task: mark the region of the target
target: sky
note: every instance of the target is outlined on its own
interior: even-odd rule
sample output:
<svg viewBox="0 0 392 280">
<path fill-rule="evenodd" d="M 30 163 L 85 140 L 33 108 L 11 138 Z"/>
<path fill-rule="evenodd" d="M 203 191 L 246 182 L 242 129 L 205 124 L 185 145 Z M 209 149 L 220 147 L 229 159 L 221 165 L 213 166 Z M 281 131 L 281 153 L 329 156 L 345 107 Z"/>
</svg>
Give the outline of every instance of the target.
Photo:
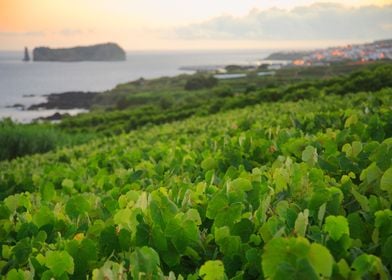
<svg viewBox="0 0 392 280">
<path fill-rule="evenodd" d="M 107 42 L 116 42 L 126 50 L 168 50 L 191 49 L 211 49 L 308 48 L 350 43 L 357 43 L 392 37 L 392 0 L 347 0 L 343 1 L 287 0 L 0 0 L 0 50 L 20 50 L 25 46 L 32 48 L 37 46 L 66 47 Z"/>
</svg>

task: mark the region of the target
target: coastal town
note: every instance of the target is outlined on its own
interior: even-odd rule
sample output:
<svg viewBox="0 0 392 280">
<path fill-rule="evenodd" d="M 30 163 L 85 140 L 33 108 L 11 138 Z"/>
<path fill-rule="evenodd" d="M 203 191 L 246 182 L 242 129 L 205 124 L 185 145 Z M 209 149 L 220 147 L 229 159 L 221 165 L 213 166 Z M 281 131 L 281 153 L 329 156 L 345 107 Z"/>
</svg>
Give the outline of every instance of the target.
<svg viewBox="0 0 392 280">
<path fill-rule="evenodd" d="M 349 45 L 338 47 L 332 47 L 325 49 L 321 49 L 312 51 L 307 53 L 301 57 L 297 57 L 293 60 L 292 60 L 291 64 L 298 66 L 312 66 L 323 65 L 327 63 L 347 61 L 364 62 L 368 61 L 372 61 L 384 59 L 392 59 L 392 39 L 388 40 L 384 40 L 376 41 L 372 43 L 353 45 Z"/>
<path fill-rule="evenodd" d="M 363 44 L 351 44 L 343 46 L 332 47 L 307 51 L 287 51 L 275 52 L 264 58 L 243 64 L 221 65 L 208 65 L 186 66 L 180 68 L 180 70 L 184 70 L 197 72 L 212 73 L 216 79 L 232 79 L 243 78 L 250 72 L 257 72 L 257 76 L 272 76 L 276 74 L 276 71 L 283 68 L 328 66 L 341 63 L 350 64 L 364 64 L 382 60 L 392 60 L 392 39 L 381 40 Z"/>
</svg>

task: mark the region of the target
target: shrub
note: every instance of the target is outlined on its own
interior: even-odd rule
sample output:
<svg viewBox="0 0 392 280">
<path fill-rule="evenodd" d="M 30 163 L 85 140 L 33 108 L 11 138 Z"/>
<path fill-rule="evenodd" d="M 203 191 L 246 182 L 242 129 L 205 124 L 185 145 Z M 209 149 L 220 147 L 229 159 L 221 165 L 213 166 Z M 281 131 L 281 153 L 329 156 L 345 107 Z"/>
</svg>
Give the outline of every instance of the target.
<svg viewBox="0 0 392 280">
<path fill-rule="evenodd" d="M 231 87 L 226 85 L 225 86 L 221 86 L 214 89 L 213 92 L 216 95 L 220 97 L 229 97 L 234 95 L 234 93 Z"/>
<path fill-rule="evenodd" d="M 218 84 L 218 80 L 212 76 L 198 75 L 193 75 L 186 81 L 185 88 L 187 90 L 196 90 L 208 88 L 211 88 L 217 85 Z"/>
</svg>

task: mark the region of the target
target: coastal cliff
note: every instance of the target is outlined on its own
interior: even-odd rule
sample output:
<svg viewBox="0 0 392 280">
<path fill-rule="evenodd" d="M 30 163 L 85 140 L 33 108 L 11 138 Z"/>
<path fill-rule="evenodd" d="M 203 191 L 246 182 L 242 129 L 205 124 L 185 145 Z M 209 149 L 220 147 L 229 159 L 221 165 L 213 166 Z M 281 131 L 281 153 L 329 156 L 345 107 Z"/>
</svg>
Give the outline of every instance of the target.
<svg viewBox="0 0 392 280">
<path fill-rule="evenodd" d="M 105 44 L 100 44 L 89 46 L 82 46 L 70 48 L 65 48 L 53 49 L 46 47 L 40 47 L 34 48 L 33 53 L 33 61 L 60 61 L 64 62 L 85 61 L 122 61 L 126 60 L 126 55 L 124 50 L 118 45 L 114 43 L 107 43 Z"/>
</svg>

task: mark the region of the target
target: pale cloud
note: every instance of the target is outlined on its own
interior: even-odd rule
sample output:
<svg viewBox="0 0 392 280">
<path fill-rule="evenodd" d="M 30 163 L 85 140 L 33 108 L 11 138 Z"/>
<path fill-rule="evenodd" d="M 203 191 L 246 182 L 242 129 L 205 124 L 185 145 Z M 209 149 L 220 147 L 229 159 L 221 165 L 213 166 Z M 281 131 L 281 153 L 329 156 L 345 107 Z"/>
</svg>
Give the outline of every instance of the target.
<svg viewBox="0 0 392 280">
<path fill-rule="evenodd" d="M 90 33 L 94 32 L 90 30 L 86 31 L 79 29 L 70 29 L 66 28 L 64 29 L 50 32 L 46 31 L 28 31 L 20 32 L 4 31 L 0 32 L 0 37 L 43 37 L 49 35 L 56 35 L 68 37 L 71 36 L 77 36 L 82 35 L 86 33 Z"/>
<path fill-rule="evenodd" d="M 392 5 L 380 6 L 347 7 L 336 3 L 320 3 L 307 6 L 297 7 L 290 10 L 273 8 L 265 10 L 260 10 L 254 9 L 247 15 L 242 17 L 226 16 L 217 17 L 201 23 L 188 25 L 180 28 L 175 29 L 175 37 L 182 39 L 192 39 L 251 40 L 321 40 L 360 39 L 362 40 L 384 38 L 392 37 Z"/>
<path fill-rule="evenodd" d="M 392 0 L 323 0 L 334 4 L 321 4 L 316 0 L 171 0 L 99 0 L 58 0 L 54 1 L 42 0 L 27 1 L 23 0 L 13 0 L 0 7 L 0 49 L 19 49 L 24 46 L 32 47 L 37 46 L 66 47 L 112 41 L 118 43 L 126 49 L 133 50 L 160 49 L 260 48 L 272 48 L 283 44 L 296 47 L 323 46 L 334 44 L 359 42 L 392 37 Z"/>
<path fill-rule="evenodd" d="M 14 32 L 2 31 L 4 32 L 0 32 L 0 37 L 35 37 L 44 36 L 45 34 L 45 32 L 40 31 L 36 31 L 18 32 Z"/>
<path fill-rule="evenodd" d="M 83 30 L 79 29 L 71 29 L 65 28 L 67 29 L 63 29 L 58 32 L 59 35 L 66 36 L 72 36 L 81 35 L 85 33 Z"/>
</svg>

